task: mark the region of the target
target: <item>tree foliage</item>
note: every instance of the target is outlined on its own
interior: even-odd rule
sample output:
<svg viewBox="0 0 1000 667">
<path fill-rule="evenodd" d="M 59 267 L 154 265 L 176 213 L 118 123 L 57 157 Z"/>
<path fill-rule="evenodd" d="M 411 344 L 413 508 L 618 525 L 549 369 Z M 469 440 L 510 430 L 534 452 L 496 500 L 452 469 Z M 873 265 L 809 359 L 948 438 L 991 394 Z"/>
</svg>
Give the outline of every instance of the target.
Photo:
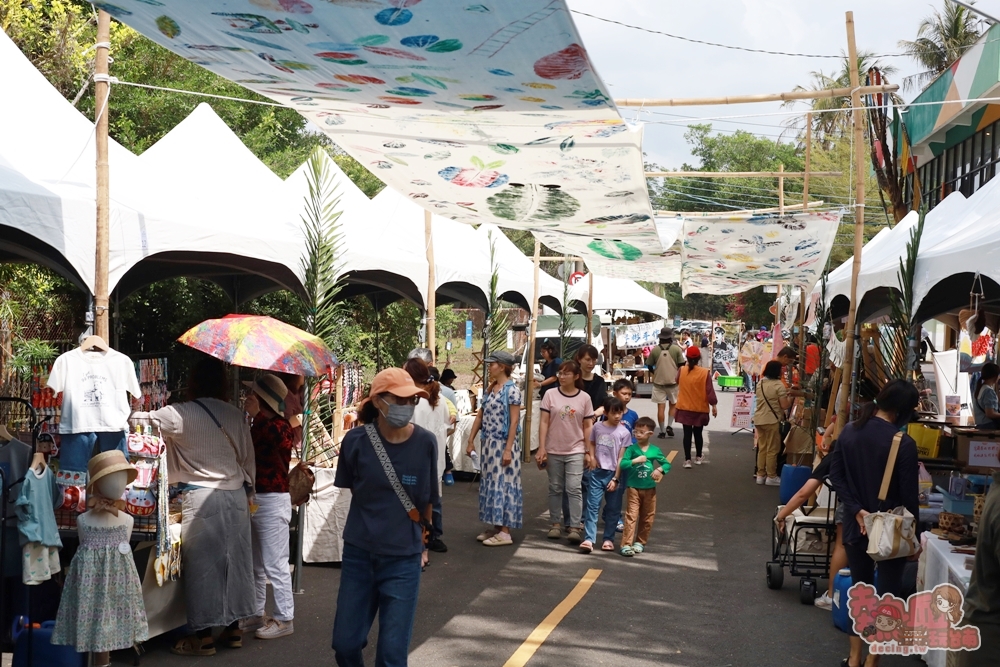
<svg viewBox="0 0 1000 667">
<path fill-rule="evenodd" d="M 93 44 L 96 30 L 92 21 L 92 11 L 89 5 L 68 0 L 46 0 L 42 2 L 27 2 L 23 0 L 0 0 L 0 27 L 56 89 L 68 99 L 72 99 L 91 72 L 92 55 L 89 59 L 85 50 Z"/>
<path fill-rule="evenodd" d="M 976 14 L 967 8 L 950 1 L 945 0 L 943 11 L 934 8 L 931 14 L 925 17 L 919 25 L 916 40 L 901 40 L 897 43 L 906 53 L 924 67 L 925 71 L 903 81 L 908 86 L 927 84 L 961 57 L 967 49 L 978 41 L 983 31 L 981 20 Z"/>
</svg>

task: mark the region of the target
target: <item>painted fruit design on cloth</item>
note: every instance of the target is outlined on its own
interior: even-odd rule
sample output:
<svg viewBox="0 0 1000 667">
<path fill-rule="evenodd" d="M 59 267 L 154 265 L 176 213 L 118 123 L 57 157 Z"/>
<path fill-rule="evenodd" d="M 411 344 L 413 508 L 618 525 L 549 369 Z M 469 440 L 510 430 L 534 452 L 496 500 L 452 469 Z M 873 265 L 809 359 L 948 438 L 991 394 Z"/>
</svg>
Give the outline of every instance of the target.
<svg viewBox="0 0 1000 667">
<path fill-rule="evenodd" d="M 181 33 L 181 29 L 175 20 L 166 15 L 162 15 L 156 19 L 156 24 L 159 31 L 164 35 L 172 39 L 176 37 Z"/>
<path fill-rule="evenodd" d="M 587 244 L 588 249 L 600 256 L 609 259 L 628 261 L 636 261 L 642 257 L 643 253 L 636 247 L 622 241 L 616 240 L 610 240 L 596 239 Z"/>
<path fill-rule="evenodd" d="M 453 184 L 464 187 L 483 188 L 496 188 L 507 184 L 509 178 L 507 174 L 500 173 L 497 169 L 505 164 L 503 160 L 485 163 L 479 158 L 474 156 L 470 160 L 474 167 L 466 168 L 451 166 L 439 171 L 438 175 Z"/>
<path fill-rule="evenodd" d="M 580 203 L 576 198 L 562 190 L 559 185 L 545 185 L 513 183 L 503 191 L 487 198 L 487 205 L 493 214 L 502 219 L 521 222 L 528 221 L 559 221 L 573 216 L 580 208 Z"/>
<path fill-rule="evenodd" d="M 534 71 L 537 76 L 548 80 L 562 79 L 573 80 L 578 79 L 591 70 L 590 64 L 585 49 L 581 46 L 574 43 L 561 50 L 543 57 L 536 61 L 534 65 Z"/>
</svg>

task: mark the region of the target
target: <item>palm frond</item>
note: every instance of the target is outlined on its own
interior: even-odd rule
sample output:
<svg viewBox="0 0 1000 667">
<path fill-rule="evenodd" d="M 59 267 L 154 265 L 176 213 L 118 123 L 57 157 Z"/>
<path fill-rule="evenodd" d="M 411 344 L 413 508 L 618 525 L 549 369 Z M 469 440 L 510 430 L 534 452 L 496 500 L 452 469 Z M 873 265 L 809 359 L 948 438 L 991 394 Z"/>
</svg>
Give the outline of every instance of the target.
<svg viewBox="0 0 1000 667">
<path fill-rule="evenodd" d="M 915 351 L 911 344 L 915 339 L 915 335 L 913 288 L 919 249 L 927 209 L 921 208 L 916 226 L 911 230 L 905 256 L 901 257 L 897 274 L 898 292 L 892 294 L 890 298 L 891 313 L 890 317 L 891 333 L 890 340 L 884 349 L 886 361 L 886 373 L 889 378 L 900 379 L 911 379 L 916 357 Z"/>
<path fill-rule="evenodd" d="M 568 346 L 570 342 L 571 326 L 570 285 L 568 279 L 572 265 L 568 258 L 563 263 L 563 292 L 560 317 L 558 331 L 560 342 L 560 358 L 565 359 L 569 351 Z"/>
<path fill-rule="evenodd" d="M 486 353 L 506 347 L 507 341 L 507 332 L 510 327 L 509 319 L 506 313 L 502 308 L 498 284 L 499 276 L 499 266 L 496 259 L 496 243 L 492 230 L 487 234 L 490 250 L 490 269 L 491 273 L 488 300 L 489 307 L 484 328 L 484 345 Z"/>
</svg>

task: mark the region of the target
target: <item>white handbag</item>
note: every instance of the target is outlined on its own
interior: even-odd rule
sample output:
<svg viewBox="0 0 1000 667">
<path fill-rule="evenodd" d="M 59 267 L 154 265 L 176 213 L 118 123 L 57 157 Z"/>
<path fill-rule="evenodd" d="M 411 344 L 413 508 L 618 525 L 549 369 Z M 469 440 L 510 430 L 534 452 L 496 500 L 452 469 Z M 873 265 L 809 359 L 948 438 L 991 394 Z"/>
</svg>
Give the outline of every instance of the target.
<svg viewBox="0 0 1000 667">
<path fill-rule="evenodd" d="M 878 512 L 869 514 L 864 518 L 868 541 L 867 553 L 874 562 L 911 556 L 919 551 L 919 544 L 916 538 L 916 519 L 905 507 L 901 506 L 887 512 Z M 899 431 L 893 439 L 878 498 L 881 503 L 886 499 L 903 433 Z"/>
</svg>

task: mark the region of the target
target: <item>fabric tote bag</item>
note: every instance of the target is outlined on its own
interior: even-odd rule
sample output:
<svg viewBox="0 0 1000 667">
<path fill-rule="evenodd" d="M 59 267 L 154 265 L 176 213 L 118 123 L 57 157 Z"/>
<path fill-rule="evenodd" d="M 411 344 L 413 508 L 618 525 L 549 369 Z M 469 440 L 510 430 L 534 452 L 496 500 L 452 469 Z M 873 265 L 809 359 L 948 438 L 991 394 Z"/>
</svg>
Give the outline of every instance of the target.
<svg viewBox="0 0 1000 667">
<path fill-rule="evenodd" d="M 864 518 L 868 539 L 867 553 L 874 562 L 910 556 L 918 552 L 919 546 L 916 537 L 916 519 L 905 507 L 901 506 L 887 512 L 878 512 L 869 514 Z M 903 433 L 898 432 L 893 439 L 878 498 L 881 504 L 886 499 Z"/>
</svg>

